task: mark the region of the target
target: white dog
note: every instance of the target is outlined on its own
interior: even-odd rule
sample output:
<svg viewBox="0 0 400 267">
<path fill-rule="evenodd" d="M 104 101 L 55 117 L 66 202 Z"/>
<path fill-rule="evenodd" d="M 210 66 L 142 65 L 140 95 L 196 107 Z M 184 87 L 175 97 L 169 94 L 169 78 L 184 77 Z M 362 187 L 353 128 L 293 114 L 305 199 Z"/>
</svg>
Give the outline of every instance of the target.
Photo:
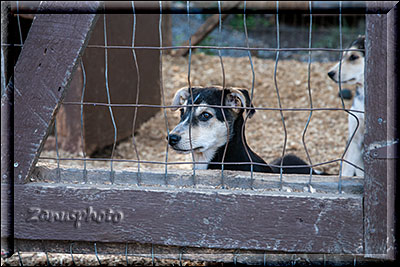
<svg viewBox="0 0 400 267">
<path fill-rule="evenodd" d="M 330 69 L 328 76 L 337 83 L 346 84 L 356 84 L 357 86 L 356 92 L 351 109 L 365 112 L 364 111 L 364 75 L 365 53 L 364 51 L 344 51 L 340 65 L 340 62 Z M 363 154 L 364 134 L 364 113 L 354 112 L 350 113 L 348 119 L 348 142 L 350 142 L 348 149 L 344 157 L 345 160 L 363 169 L 364 169 L 362 154 Z M 343 161 L 342 172 L 342 176 L 363 176 L 363 171 Z M 359 36 L 350 46 L 351 49 L 365 49 L 365 36 Z M 357 118 L 359 123 L 358 128 L 357 127 Z M 340 81 L 339 78 L 339 67 L 340 69 Z M 352 140 L 349 139 L 353 136 Z"/>
</svg>

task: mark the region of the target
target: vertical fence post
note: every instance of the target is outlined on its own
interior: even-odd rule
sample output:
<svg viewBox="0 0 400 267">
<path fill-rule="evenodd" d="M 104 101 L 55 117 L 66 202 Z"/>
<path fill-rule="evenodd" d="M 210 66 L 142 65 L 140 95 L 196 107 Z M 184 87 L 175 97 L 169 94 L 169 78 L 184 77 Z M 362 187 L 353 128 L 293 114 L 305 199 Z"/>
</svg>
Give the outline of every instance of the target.
<svg viewBox="0 0 400 267">
<path fill-rule="evenodd" d="M 13 211 L 14 188 L 13 186 L 13 166 L 12 168 L 13 157 L 13 92 L 14 94 L 12 80 L 1 95 L 1 254 L 11 255 L 13 252 L 13 238 L 14 240 L 13 227 L 14 220 Z"/>
<path fill-rule="evenodd" d="M 388 13 L 387 21 L 388 25 L 387 37 L 388 35 L 388 55 L 387 59 L 388 67 L 388 98 L 387 113 L 388 129 L 387 127 L 388 140 L 396 140 L 396 142 L 392 148 L 393 154 L 389 156 L 389 150 L 387 150 L 388 166 L 387 176 L 392 178 L 388 180 L 388 248 L 387 252 L 390 259 L 398 259 L 398 245 L 396 240 L 399 240 L 398 230 L 396 231 L 398 227 L 395 216 L 398 206 L 396 208 L 396 177 L 398 177 L 398 160 L 399 134 L 398 130 L 399 120 L 399 106 L 398 102 L 399 96 L 399 81 L 398 83 L 400 69 L 399 68 L 399 61 L 400 49 L 398 41 L 399 41 L 399 3 Z"/>
<path fill-rule="evenodd" d="M 395 255 L 394 248 L 394 200 L 395 166 L 396 156 L 388 154 L 390 145 L 396 145 L 396 114 L 395 108 L 397 96 L 395 79 L 398 74 L 393 66 L 396 53 L 395 35 L 397 24 L 398 12 L 396 7 L 391 9 L 387 14 L 379 12 L 378 7 L 382 7 L 382 2 L 368 2 L 366 20 L 366 43 L 365 90 L 366 98 L 365 102 L 366 124 L 364 147 L 365 151 L 365 158 L 364 215 L 364 252 L 367 257 L 393 259 Z"/>
<path fill-rule="evenodd" d="M 1 57 L 2 62 L 1 71 L 1 154 L 1 256 L 11 256 L 14 250 L 13 245 L 14 236 L 13 231 L 13 201 L 14 197 L 13 178 L 13 166 L 12 168 L 13 155 L 13 86 L 11 74 L 12 67 L 14 60 L 14 47 L 1 47 Z M 12 43 L 13 39 L 11 30 L 13 26 L 13 22 L 10 3 L 2 3 L 1 4 L 1 43 Z"/>
</svg>

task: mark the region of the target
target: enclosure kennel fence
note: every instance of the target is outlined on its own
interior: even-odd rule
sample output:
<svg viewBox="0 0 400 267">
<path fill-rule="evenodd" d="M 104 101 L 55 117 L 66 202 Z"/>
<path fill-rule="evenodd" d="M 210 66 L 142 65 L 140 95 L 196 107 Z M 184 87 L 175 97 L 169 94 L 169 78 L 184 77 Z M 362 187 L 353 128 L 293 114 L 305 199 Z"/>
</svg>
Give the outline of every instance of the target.
<svg viewBox="0 0 400 267">
<path fill-rule="evenodd" d="M 2 218 L 2 244 L 8 245 L 10 251 L 40 251 L 74 253 L 117 254 L 146 256 L 154 258 L 205 259 L 251 263 L 270 264 L 276 253 L 287 253 L 278 257 L 292 260 L 295 254 L 307 254 L 310 260 L 324 261 L 328 258 L 338 260 L 395 259 L 394 241 L 394 195 L 396 148 L 395 108 L 396 90 L 395 73 L 396 55 L 397 7 L 392 3 L 371 2 L 367 4 L 366 14 L 366 89 L 365 176 L 361 184 L 354 179 L 308 175 L 293 177 L 280 174 L 273 175 L 232 173 L 224 170 L 224 161 L 221 171 L 170 172 L 169 166 L 176 164 L 192 164 L 196 162 L 168 162 L 168 145 L 165 162 L 125 159 L 114 159 L 118 131 L 113 114 L 113 107 L 127 107 L 136 110 L 145 107 L 163 109 L 167 134 L 169 130 L 166 109 L 174 107 L 167 104 L 163 91 L 162 56 L 165 50 L 188 49 L 188 86 L 191 87 L 190 72 L 192 48 L 214 49 L 218 50 L 223 76 L 224 66 L 220 50 L 233 49 L 247 51 L 253 74 L 253 84 L 249 91 L 252 99 L 254 88 L 254 70 L 251 51 L 263 50 L 276 52 L 274 80 L 279 109 L 254 107 L 255 110 L 274 110 L 280 112 L 284 130 L 285 122 L 282 111 L 308 111 L 310 115 L 303 133 L 303 145 L 308 157 L 307 161 L 313 168 L 330 162 L 313 164 L 308 154 L 304 136 L 314 111 L 334 109 L 313 108 L 309 83 L 310 109 L 282 108 L 276 78 L 276 72 L 280 51 L 308 51 L 308 72 L 311 65 L 311 53 L 318 50 L 337 52 L 346 51 L 341 44 L 339 49 L 315 48 L 311 46 L 313 13 L 328 11 L 315 9 L 309 1 L 306 9 L 297 11 L 310 14 L 309 48 L 281 48 L 279 40 L 279 13 L 292 11 L 279 1 L 262 11 L 276 14 L 277 48 L 254 48 L 249 46 L 246 24 L 246 2 L 234 11 L 243 13 L 246 47 L 192 46 L 190 40 L 188 46 L 162 46 L 162 14 L 168 12 L 161 0 L 153 11 L 160 12 L 158 28 L 160 43 L 159 47 L 135 46 L 136 14 L 147 10 L 135 9 L 135 2 L 129 3 L 134 20 L 132 46 L 108 45 L 106 19 L 104 14 L 104 45 L 88 46 L 89 35 L 99 16 L 103 16 L 100 3 L 58 3 L 42 2 L 14 69 L 14 83 L 10 83 L 2 96 L 2 210 L 10 212 Z M 114 140 L 110 158 L 103 159 L 81 158 L 49 158 L 59 164 L 54 168 L 35 167 L 60 105 L 90 105 L 107 107 L 113 124 Z M 138 81 L 140 76 L 135 50 L 159 50 L 160 62 L 159 68 L 161 105 L 133 103 L 127 104 L 111 103 L 107 74 L 108 70 L 107 53 L 109 49 L 131 49 L 136 66 Z M 80 65 L 85 80 L 85 69 L 80 59 L 86 47 L 104 49 L 107 103 L 83 102 L 84 85 L 80 102 L 63 102 L 73 72 Z M 110 161 L 110 170 L 86 170 L 86 162 L 98 160 Z M 83 170 L 61 169 L 59 163 L 63 160 L 76 160 L 85 162 Z M 137 171 L 115 171 L 112 166 L 117 160 L 138 164 Z M 165 172 L 161 173 L 140 171 L 140 165 L 144 163 L 165 165 Z M 338 1 L 338 8 L 330 12 L 339 12 L 339 21 L 344 13 L 356 11 Z M 222 5 L 218 1 L 218 7 L 213 9 L 219 16 L 219 32 L 221 28 Z M 177 10 L 187 14 L 189 34 L 191 9 L 188 2 L 186 9 Z M 303 192 L 287 192 L 281 189 L 285 185 Z M 359 111 L 346 109 L 343 103 L 342 111 L 350 113 Z M 353 188 L 362 189 L 362 193 L 355 193 Z M 343 157 L 331 162 L 343 162 Z M 33 176 L 38 182 L 29 182 Z M 225 89 L 225 76 L 221 84 Z M 313 187 L 318 193 L 310 193 Z M 137 154 L 134 134 L 133 143 Z"/>
</svg>

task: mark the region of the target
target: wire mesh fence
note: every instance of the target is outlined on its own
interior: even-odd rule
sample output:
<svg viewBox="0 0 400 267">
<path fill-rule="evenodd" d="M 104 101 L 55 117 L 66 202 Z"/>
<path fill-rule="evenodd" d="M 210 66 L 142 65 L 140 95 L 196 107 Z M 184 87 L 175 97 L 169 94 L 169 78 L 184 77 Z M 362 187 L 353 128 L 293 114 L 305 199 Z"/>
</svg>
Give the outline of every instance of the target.
<svg viewBox="0 0 400 267">
<path fill-rule="evenodd" d="M 284 165 L 284 156 L 294 152 L 300 154 L 305 163 L 302 167 L 308 168 L 308 174 L 301 173 L 307 186 L 302 191 L 315 192 L 315 183 L 324 171 L 334 176 L 336 188 L 334 192 L 343 193 L 342 164 L 346 163 L 363 171 L 363 167 L 346 160 L 345 156 L 360 124 L 357 114 L 364 114 L 364 110 L 350 108 L 351 102 L 343 97 L 341 84 L 342 60 L 349 52 L 365 52 L 362 48 L 347 47 L 343 40 L 341 2 L 339 2 L 338 27 L 339 48 L 313 46 L 315 23 L 312 1 L 308 2 L 307 27 L 307 47 L 284 47 L 280 33 L 280 1 L 276 2 L 275 27 L 276 47 L 252 47 L 249 38 L 247 1 L 243 1 L 242 24 L 242 34 L 244 46 L 229 46 L 223 44 L 223 2 L 217 1 L 218 19 L 217 31 L 219 38 L 213 45 L 192 45 L 193 28 L 192 21 L 191 2 L 186 3 L 186 10 L 188 45 L 163 45 L 163 1 L 158 2 L 160 14 L 158 18 L 158 44 L 138 45 L 136 38 L 138 14 L 133 0 L 130 18 L 132 35 L 125 38 L 131 40 L 129 45 L 113 44 L 108 26 L 109 16 L 102 13 L 103 44 L 89 44 L 86 49 L 101 50 L 104 56 L 103 76 L 104 87 L 95 90 L 104 90 L 106 101 L 100 102 L 87 100 L 87 81 L 89 77 L 84 60 L 80 61 L 78 71 L 82 79 L 78 101 L 64 101 L 61 106 L 79 108 L 79 119 L 75 122 L 79 127 L 79 151 L 68 153 L 59 147 L 59 117 L 54 124 L 54 147 L 47 146 L 40 157 L 38 166 L 56 162 L 57 182 L 70 182 L 62 175 L 66 168 L 78 168 L 81 172 L 80 184 L 89 183 L 88 170 L 105 169 L 109 174 L 108 184 L 115 184 L 120 176 L 115 174 L 126 169 L 133 170 L 136 175 L 129 181 L 140 186 L 149 173 L 161 173 L 168 186 L 171 173 L 178 169 L 188 170 L 193 180 L 193 188 L 201 183 L 201 166 L 210 166 L 211 161 L 199 159 L 194 142 L 198 135 L 199 125 L 195 116 L 188 115 L 189 148 L 185 155 L 177 154 L 168 141 L 175 126 L 184 120 L 185 116 L 181 117 L 172 110 L 180 109 L 194 113 L 201 108 L 221 111 L 222 117 L 219 121 L 227 133 L 221 146 L 222 160 L 212 162 L 217 167 L 219 180 L 214 188 L 227 188 L 225 178 L 232 166 L 249 166 L 249 171 L 244 175 L 250 182 L 249 189 L 255 189 L 254 182 L 257 176 L 256 169 L 260 167 L 274 168 L 273 180 L 278 183 L 277 190 L 285 190 L 285 182 L 292 178 L 283 171 L 299 165 Z M 110 71 L 111 54 L 112 50 L 128 52 L 136 80 L 132 80 L 131 85 L 134 89 L 133 102 L 125 103 L 114 102 Z M 112 142 L 95 157 L 88 154 L 85 136 L 85 111 L 88 107 L 95 109 L 107 109 L 108 115 L 103 120 L 111 123 Z M 242 99 L 241 106 L 235 106 L 244 122 L 238 132 L 247 160 L 237 161 L 229 160 L 230 135 L 233 125 L 226 111 L 232 110 L 232 105 L 227 105 L 223 89 L 237 88 L 247 88 L 250 103 L 246 106 Z M 140 96 L 144 93 L 141 84 L 148 76 L 140 67 L 137 51 L 152 51 L 158 53 L 158 70 L 160 103 L 152 104 L 140 101 Z M 132 134 L 127 141 L 119 139 L 119 126 L 115 110 L 131 110 L 130 126 Z M 212 104 L 195 102 L 199 99 L 198 86 L 218 88 L 223 95 Z M 322 65 L 312 60 L 315 52 L 335 54 L 338 60 Z M 156 114 L 150 121 L 139 126 L 140 110 L 145 108 L 158 110 Z M 280 58 L 285 52 L 306 54 L 306 61 L 301 64 Z M 187 88 L 187 97 L 184 103 L 177 105 L 172 104 L 174 93 L 183 86 Z M 327 71 L 339 61 L 339 82 L 335 86 L 328 78 Z M 253 161 L 250 148 L 263 155 L 272 154 L 266 159 L 266 163 Z M 351 116 L 357 121 L 354 131 L 347 141 L 347 120 Z M 321 155 L 323 146 L 336 146 L 341 143 L 331 155 Z M 243 58 L 234 58 L 223 55 L 223 51 L 241 51 Z M 175 57 L 168 52 L 188 49 L 188 57 Z M 274 59 L 262 59 L 255 56 L 261 52 L 275 53 Z M 334 134 L 340 136 L 338 141 L 324 143 L 323 136 L 330 136 Z M 216 138 L 213 129 L 209 127 L 203 140 Z M 95 241 L 93 246 L 97 263 L 102 264 Z M 75 264 L 72 243 L 70 249 L 71 260 Z M 268 85 L 262 85 L 263 77 L 268 75 Z M 214 51 L 216 55 L 205 55 L 202 51 Z M 293 121 L 300 121 L 294 134 Z M 19 26 L 20 44 L 23 48 L 23 38 Z M 234 264 L 240 253 L 234 252 Z M 257 111 L 256 117 L 250 118 L 253 111 Z M 23 264 L 18 250 L 19 264 Z M 332 120 L 341 121 L 340 127 Z M 314 72 L 319 74 L 314 81 Z M 124 150 L 130 150 L 129 154 L 124 154 Z M 9 44 L 2 44 L 2 50 Z M 125 253 L 126 263 L 129 254 Z M 154 253 L 151 261 L 154 265 Z M 326 106 L 327 102 L 335 104 Z M 47 264 L 49 260 L 46 252 Z"/>
<path fill-rule="evenodd" d="M 75 156 L 61 156 L 59 150 L 57 136 L 57 128 L 55 125 L 55 156 L 41 155 L 40 160 L 49 160 L 57 163 L 58 169 L 61 162 L 83 162 L 83 176 L 85 181 L 87 164 L 94 162 L 108 162 L 110 173 L 110 182 L 114 182 L 113 174 L 116 166 L 121 163 L 125 163 L 131 166 L 136 166 L 139 175 L 144 166 L 151 166 L 157 168 L 164 166 L 165 177 L 169 176 L 167 172 L 177 166 L 192 169 L 194 178 L 196 174 L 195 165 L 208 162 L 195 162 L 195 157 L 193 149 L 190 156 L 184 160 L 173 160 L 175 151 L 171 151 L 167 142 L 163 138 L 153 145 L 165 148 L 164 159 L 157 157 L 158 160 L 144 156 L 139 149 L 138 138 L 133 134 L 130 141 L 133 152 L 133 158 L 116 157 L 118 129 L 112 110 L 118 108 L 134 109 L 132 121 L 132 128 L 135 133 L 138 108 L 150 108 L 161 109 L 163 114 L 165 127 L 164 133 L 167 137 L 173 128 L 170 117 L 177 117 L 169 110 L 178 108 L 197 107 L 194 103 L 181 106 L 172 106 L 170 100 L 172 95 L 177 88 L 170 88 L 170 77 L 166 77 L 164 67 L 169 59 L 164 55 L 166 51 L 184 49 L 189 49 L 188 57 L 186 61 L 187 69 L 187 86 L 191 94 L 190 99 L 194 101 L 192 92 L 193 82 L 193 56 L 198 56 L 192 52 L 196 49 L 217 51 L 221 75 L 217 84 L 227 89 L 226 64 L 235 64 L 223 57 L 220 52 L 233 50 L 247 52 L 250 75 L 249 82 L 247 86 L 250 97 L 250 107 L 241 107 L 241 109 L 262 112 L 278 112 L 280 117 L 281 125 L 279 130 L 283 136 L 280 147 L 281 153 L 273 153 L 282 159 L 288 152 L 288 143 L 287 118 L 296 113 L 308 113 L 303 129 L 300 135 L 301 141 L 295 140 L 303 146 L 303 151 L 299 150 L 307 163 L 306 167 L 310 167 L 309 186 L 311 186 L 313 179 L 312 169 L 334 164 L 339 164 L 339 170 L 329 174 L 341 176 L 340 167 L 344 161 L 354 166 L 354 163 L 346 161 L 344 157 L 350 142 L 343 144 L 341 155 L 322 161 L 313 160 L 319 153 L 310 153 L 310 149 L 307 145 L 307 137 L 310 127 L 318 123 L 328 123 L 316 118 L 315 113 L 322 112 L 329 114 L 336 112 L 340 113 L 344 117 L 357 113 L 363 113 L 363 110 L 356 110 L 346 107 L 344 97 L 338 98 L 342 104 L 334 107 L 316 106 L 313 102 L 313 92 L 326 90 L 313 84 L 311 74 L 313 70 L 312 54 L 317 51 L 336 54 L 339 62 L 341 62 L 343 52 L 354 51 L 361 51 L 361 49 L 343 48 L 342 13 L 338 14 L 340 48 L 313 47 L 313 13 L 311 1 L 309 2 L 308 27 L 308 47 L 281 47 L 280 33 L 279 2 L 276 3 L 275 27 L 276 31 L 276 47 L 250 47 L 247 27 L 246 2 L 243 3 L 243 38 L 246 45 L 241 47 L 223 46 L 222 34 L 221 3 L 217 1 L 219 14 L 218 31 L 220 38 L 215 45 L 200 45 L 192 46 L 190 37 L 188 46 L 163 46 L 163 34 L 161 28 L 163 23 L 162 8 L 163 3 L 159 2 L 160 14 L 158 22 L 159 34 L 159 46 L 135 46 L 136 17 L 134 1 L 132 5 L 132 28 L 131 45 L 108 45 L 107 16 L 103 15 L 103 28 L 104 44 L 89 44 L 87 49 L 102 49 L 104 53 L 104 71 L 105 89 L 107 97 L 107 102 L 93 102 L 85 101 L 86 74 L 83 61 L 80 68 L 83 78 L 81 101 L 77 102 L 66 101 L 61 104 L 80 107 L 81 140 L 82 150 L 79 157 Z M 89 158 L 85 151 L 83 124 L 84 108 L 87 106 L 108 108 L 114 134 L 114 138 L 106 157 Z M 135 102 L 126 104 L 112 103 L 112 89 L 109 84 L 108 69 L 109 49 L 118 50 L 129 49 L 132 53 L 132 61 L 136 70 L 137 82 L 131 86 L 136 88 Z M 306 75 L 305 84 L 295 85 L 303 87 L 307 100 L 303 97 L 297 103 L 301 108 L 284 105 L 282 98 L 288 98 L 281 92 L 278 72 L 292 72 L 298 69 L 290 70 L 285 64 L 285 69 L 279 70 L 280 54 L 288 51 L 293 52 L 305 52 L 309 55 L 306 64 Z M 141 73 L 135 51 L 152 50 L 159 51 L 159 68 L 161 104 L 153 104 L 139 103 Z M 268 95 L 277 102 L 273 107 L 260 103 L 253 105 L 257 100 L 259 90 L 255 87 L 257 77 L 252 52 L 267 51 L 275 53 L 272 78 L 275 95 Z M 226 162 L 224 154 L 221 162 L 215 163 L 220 165 L 221 171 L 221 184 L 223 184 L 225 166 L 247 164 L 251 166 L 250 176 L 253 177 L 253 166 L 258 165 L 272 166 L 280 169 L 279 179 L 282 186 L 283 180 L 283 160 L 274 164 L 268 160 L 269 164 L 257 163 L 251 160 L 239 162 Z M 191 26 L 191 15 L 190 4 L 188 1 L 186 6 L 187 26 L 187 36 L 192 36 L 194 31 Z M 336 88 L 325 94 L 332 94 L 336 97 L 342 90 L 340 82 Z M 196 77 L 196 81 L 207 86 L 211 86 L 205 77 Z M 220 105 L 206 105 L 206 107 L 227 109 L 231 107 L 223 106 L 223 98 Z M 192 119 L 190 119 L 189 136 L 193 135 Z M 235 86 L 233 79 L 229 77 L 229 86 Z M 346 136 L 347 129 L 342 129 L 342 136 Z M 229 130 L 229 124 L 225 117 L 224 122 Z M 337 190 L 341 191 L 340 177 Z M 229 143 L 228 139 L 225 145 L 225 154 Z M 244 136 L 244 125 L 240 134 Z M 245 125 L 249 117 L 245 116 Z M 247 72 L 242 74 L 244 76 L 248 76 Z M 317 142 L 323 144 L 323 139 Z M 354 167 L 362 169 L 359 165 Z M 266 144 L 272 146 L 277 144 Z"/>
</svg>

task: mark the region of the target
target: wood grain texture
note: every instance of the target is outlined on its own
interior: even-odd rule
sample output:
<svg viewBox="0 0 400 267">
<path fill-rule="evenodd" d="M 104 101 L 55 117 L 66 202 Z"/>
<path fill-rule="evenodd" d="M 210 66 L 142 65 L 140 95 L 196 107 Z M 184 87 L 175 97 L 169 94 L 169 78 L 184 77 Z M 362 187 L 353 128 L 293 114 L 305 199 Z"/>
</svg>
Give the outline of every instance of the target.
<svg viewBox="0 0 400 267">
<path fill-rule="evenodd" d="M 273 251 L 327 253 L 359 253 L 363 252 L 362 215 L 362 197 L 354 195 L 291 193 L 260 192 L 254 191 L 183 188 L 179 190 L 168 188 L 125 186 L 108 186 L 70 185 L 35 183 L 31 183 L 24 185 L 15 185 L 15 201 L 20 204 L 15 207 L 15 237 L 21 239 L 62 240 L 116 242 L 133 242 L 180 246 L 233 249 L 259 249 Z M 111 213 L 110 209 L 115 213 L 123 213 L 123 219 L 114 223 L 101 218 L 101 213 Z M 60 222 L 53 216 L 62 212 L 69 213 L 69 220 Z M 33 218 L 38 208 L 40 212 L 37 219 Z M 97 217 L 92 213 L 97 211 Z"/>
<path fill-rule="evenodd" d="M 388 29 L 387 33 L 388 39 L 388 55 L 387 59 L 388 69 L 388 89 L 387 120 L 388 124 L 387 129 L 387 134 L 388 140 L 399 140 L 399 88 L 400 57 L 399 36 L 399 22 L 400 18 L 399 13 L 399 3 L 388 12 L 388 20 L 387 18 Z M 387 242 L 387 258 L 393 260 L 398 259 L 398 242 L 399 238 L 398 223 L 396 216 L 399 207 L 396 203 L 396 198 L 398 198 L 396 191 L 398 172 L 399 151 L 397 142 L 397 149 L 392 148 L 387 150 L 386 154 L 389 159 L 387 159 L 388 179 L 387 195 L 388 197 L 388 216 L 387 233 L 388 237 Z"/>
<path fill-rule="evenodd" d="M 159 50 L 136 50 L 137 61 L 139 70 L 139 78 L 137 72 L 132 50 L 128 49 L 107 49 L 108 68 L 108 82 L 111 104 L 135 104 L 137 95 L 139 104 L 147 104 L 160 105 L 161 99 L 159 69 L 160 65 Z M 86 154 L 90 155 L 97 151 L 113 145 L 115 132 L 109 108 L 104 106 L 83 105 L 83 130 Z M 87 79 L 84 102 L 108 103 L 105 74 L 105 49 L 92 48 L 88 47 L 82 57 Z M 135 107 L 112 107 L 113 115 L 117 129 L 116 141 L 120 141 L 131 136 L 133 131 L 138 129 L 140 125 L 149 119 L 161 109 L 157 108 L 137 108 L 135 130 L 133 126 Z M 133 15 L 129 14 L 122 15 L 106 14 L 107 45 L 132 45 Z M 160 15 L 155 14 L 143 15 L 137 15 L 137 21 L 135 35 L 135 46 L 159 46 L 158 20 Z M 70 116 L 66 115 L 64 124 L 69 125 L 70 130 L 59 139 L 62 145 L 67 151 L 71 151 L 77 147 L 68 149 L 69 143 L 76 143 L 81 139 L 80 133 L 80 105 L 64 105 L 65 110 Z M 100 15 L 99 19 L 94 28 L 88 45 L 104 45 L 104 16 Z M 73 88 L 76 94 L 67 96 L 68 101 L 81 102 L 82 83 Z M 72 137 L 68 132 L 74 132 L 75 125 L 78 125 L 79 129 Z M 81 146 L 78 147 L 77 151 L 81 151 Z M 136 83 L 140 78 L 139 85 Z"/>
<path fill-rule="evenodd" d="M 15 183 L 24 183 L 36 162 L 44 142 L 49 133 L 49 128 L 59 107 L 59 103 L 63 99 L 72 74 L 75 69 L 77 61 L 86 45 L 88 36 L 95 21 L 96 14 L 41 14 L 36 16 L 15 67 L 15 87 L 14 128 L 15 140 L 14 149 L 15 153 L 14 168 Z M 96 11 L 100 2 L 75 2 L 76 8 L 83 5 Z M 53 6 L 55 2 L 43 2 L 40 8 L 44 10 Z"/>
<path fill-rule="evenodd" d="M 386 245 L 387 235 L 387 159 L 375 159 L 370 155 L 369 151 L 386 144 L 387 136 L 387 111 L 386 107 L 387 103 L 387 14 L 368 14 L 366 17 L 366 38 L 365 95 L 365 111 L 366 115 L 365 122 L 365 134 L 364 145 L 366 153 L 364 157 L 365 163 L 364 211 L 365 215 L 364 223 L 365 225 L 365 254 L 386 254 L 387 244 Z M 375 8 L 380 3 L 374 2 L 368 2 L 368 4 Z"/>
<path fill-rule="evenodd" d="M 13 149 L 13 86 L 11 81 L 2 93 L 1 100 L 1 239 L 1 245 L 4 250 L 12 251 L 13 227 L 13 191 L 13 157 L 14 159 Z"/>
</svg>

